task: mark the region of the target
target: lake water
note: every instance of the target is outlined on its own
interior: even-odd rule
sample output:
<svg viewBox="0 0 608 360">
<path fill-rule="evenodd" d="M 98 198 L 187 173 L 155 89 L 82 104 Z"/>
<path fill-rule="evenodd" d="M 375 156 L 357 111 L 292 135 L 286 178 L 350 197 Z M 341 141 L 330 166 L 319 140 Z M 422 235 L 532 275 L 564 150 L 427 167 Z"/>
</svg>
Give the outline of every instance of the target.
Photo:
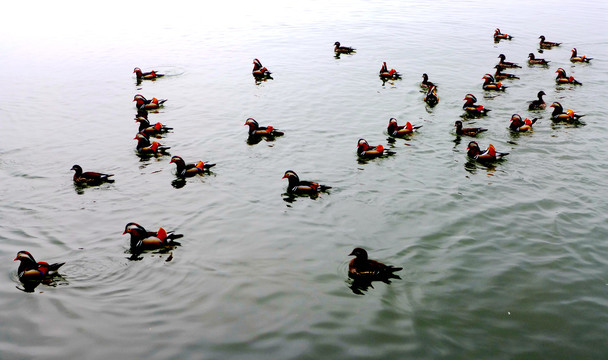
<svg viewBox="0 0 608 360">
<path fill-rule="evenodd" d="M 608 358 L 608 212 L 605 84 L 608 79 L 607 5 L 604 1 L 486 2 L 440 0 L 431 2 L 392 1 L 222 2 L 210 4 L 49 2 L 5 4 L 0 45 L 0 182 L 0 274 L 0 359 L 597 359 Z M 159 140 L 188 162 L 203 160 L 217 163 L 212 174 L 177 183 L 169 156 L 140 160 L 135 151 L 134 94 L 169 99 L 161 110 L 148 116 L 176 129 Z M 453 124 L 462 114 L 462 98 L 471 92 L 492 112 L 483 119 L 465 120 L 465 125 L 490 129 L 475 140 L 511 154 L 493 167 L 469 162 L 465 153 L 470 138 L 455 139 Z M 355 295 L 346 271 L 352 248 L 365 247 L 372 258 L 404 268 L 390 285 L 380 282 Z M 120 234 L 131 220 L 155 231 L 160 226 L 185 234 L 171 254 L 150 252 L 137 261 L 129 260 L 128 237 Z M 13 258 L 19 250 L 29 250 L 39 261 L 66 261 L 54 286 L 42 284 L 31 293 L 22 292 Z M 554 101 L 585 115 L 583 127 L 551 123 L 549 110 L 529 113 L 526 104 L 544 89 L 548 104 Z M 289 169 L 334 188 L 316 198 L 286 199 L 283 173 Z M 501 94 L 484 93 L 481 76 L 492 72 L 501 52 L 524 68 L 506 70 L 522 79 L 504 82 L 509 88 Z M 115 173 L 116 183 L 82 189 L 74 188 L 71 167 L 78 163 L 84 170 Z M 249 146 L 244 122 L 249 116 L 286 132 L 286 136 Z M 359 137 L 397 152 L 389 158 L 358 162 L 355 150 Z M 424 126 L 413 137 L 388 143 L 386 129 L 390 117 Z M 532 133 L 515 136 L 507 129 L 512 113 L 539 118 Z M 419 84 L 423 72 L 438 86 L 439 104 L 431 109 L 425 106 Z M 256 84 L 250 72 L 255 57 L 273 72 L 274 79 Z M 133 67 L 167 73 L 163 79 L 136 84 Z M 377 75 L 383 61 L 403 74 L 403 79 L 383 84 Z M 556 86 L 554 79 L 561 66 L 584 86 Z M 541 34 L 563 46 L 538 54 L 538 38 Z M 572 47 L 594 59 L 589 65 L 568 62 Z M 552 62 L 547 68 L 526 66 L 530 51 Z M 334 58 L 333 42 L 357 48 L 357 53 Z M 494 44 L 491 36 L 496 26 L 515 39 Z"/>
</svg>

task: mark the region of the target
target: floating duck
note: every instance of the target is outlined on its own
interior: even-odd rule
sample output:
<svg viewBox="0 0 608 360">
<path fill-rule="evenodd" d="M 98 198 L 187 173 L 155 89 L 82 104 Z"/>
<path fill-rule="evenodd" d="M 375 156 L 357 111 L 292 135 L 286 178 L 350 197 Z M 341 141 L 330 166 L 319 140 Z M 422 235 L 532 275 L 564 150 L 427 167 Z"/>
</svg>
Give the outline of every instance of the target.
<svg viewBox="0 0 608 360">
<path fill-rule="evenodd" d="M 577 54 L 577 50 L 578 49 L 574 48 L 571 50 L 572 54 L 569 61 L 574 62 L 583 62 L 588 63 L 594 58 L 589 58 L 584 55 L 582 56 L 578 56 Z"/>
<path fill-rule="evenodd" d="M 462 121 L 458 120 L 455 123 L 456 130 L 456 134 L 460 136 L 469 136 L 474 137 L 483 132 L 488 131 L 488 129 L 483 128 L 479 127 L 467 128 L 463 128 L 463 124 Z"/>
<path fill-rule="evenodd" d="M 509 127 L 512 131 L 521 132 L 527 132 L 532 130 L 532 125 L 537 121 L 537 117 L 531 120 L 527 118 L 524 120 L 522 120 L 521 116 L 517 114 L 513 114 L 511 120 L 510 119 L 511 122 Z"/>
<path fill-rule="evenodd" d="M 132 100 L 136 102 L 136 108 L 139 110 L 152 110 L 160 108 L 167 100 L 168 99 L 160 99 L 154 98 L 150 100 L 146 99 L 143 95 L 139 94 L 138 94 L 134 96 L 134 100 Z"/>
<path fill-rule="evenodd" d="M 549 106 L 554 108 L 551 118 L 554 121 L 558 121 L 575 122 L 585 115 L 580 114 L 576 114 L 572 109 L 567 109 L 565 113 L 562 106 L 559 102 L 555 102 Z"/>
<path fill-rule="evenodd" d="M 284 132 L 279 131 L 272 126 L 259 126 L 256 120 L 252 118 L 248 118 L 245 123 L 244 126 L 246 125 L 249 126 L 249 136 L 260 137 L 270 137 L 283 136 Z"/>
<path fill-rule="evenodd" d="M 519 79 L 521 79 L 519 77 L 513 74 L 507 73 L 503 73 L 502 71 L 502 67 L 499 65 L 497 65 L 495 66 L 496 70 L 494 77 L 497 80 Z"/>
<path fill-rule="evenodd" d="M 496 28 L 493 37 L 495 41 L 506 40 L 511 40 L 513 37 L 507 34 L 502 34 L 499 28 Z"/>
<path fill-rule="evenodd" d="M 171 246 L 177 244 L 173 241 L 184 236 L 181 234 L 176 234 L 172 231 L 168 232 L 160 226 L 158 232 L 150 232 L 140 225 L 131 221 L 125 227 L 123 234 L 130 234 L 130 249 L 133 254 L 139 254 L 145 250 L 157 249 Z"/>
<path fill-rule="evenodd" d="M 191 177 L 197 175 L 201 175 L 205 172 L 209 172 L 211 167 L 215 166 L 217 164 L 209 163 L 204 163 L 202 160 L 195 164 L 194 163 L 186 164 L 182 158 L 178 156 L 172 156 L 170 163 L 175 163 L 177 167 L 176 176 L 181 177 Z"/>
<path fill-rule="evenodd" d="M 392 137 L 403 137 L 412 134 L 416 130 L 422 127 L 422 125 L 417 126 L 413 126 L 409 121 L 405 125 L 399 126 L 395 118 L 390 118 L 387 130 L 388 134 Z"/>
<path fill-rule="evenodd" d="M 395 152 L 385 149 L 383 145 L 371 146 L 368 143 L 365 139 L 359 139 L 357 149 L 357 153 L 359 157 L 364 158 L 374 158 L 378 157 L 391 155 L 395 154 Z"/>
<path fill-rule="evenodd" d="M 114 182 L 114 180 L 109 178 L 115 175 L 111 174 L 107 174 L 96 172 L 84 172 L 80 165 L 72 165 L 74 166 L 70 169 L 75 171 L 73 178 L 74 183 L 80 185 L 99 185 L 105 182 Z"/>
<path fill-rule="evenodd" d="M 556 71 L 557 75 L 556 79 L 556 83 L 561 84 L 565 84 L 582 85 L 582 83 L 581 83 L 576 80 L 575 80 L 573 76 L 568 77 L 565 70 L 562 68 L 558 68 Z"/>
<path fill-rule="evenodd" d="M 496 65 L 498 66 L 502 69 L 507 68 L 520 68 L 522 67 L 517 64 L 512 62 L 507 62 L 505 61 L 506 57 L 504 54 L 501 54 L 497 57 L 500 58 L 499 63 Z"/>
<path fill-rule="evenodd" d="M 394 69 L 392 69 L 388 70 L 386 62 L 383 62 L 383 64 L 379 73 L 379 76 L 383 79 L 393 79 L 393 80 L 402 78 L 401 77 L 401 75 Z"/>
<path fill-rule="evenodd" d="M 477 101 L 476 97 L 472 94 L 467 94 L 463 100 L 465 101 L 463 108 L 468 116 L 475 117 L 485 116 L 491 110 L 486 108 L 482 105 L 474 105 Z"/>
<path fill-rule="evenodd" d="M 31 254 L 26 251 L 19 251 L 14 261 L 20 260 L 20 264 L 17 271 L 19 279 L 24 286 L 25 290 L 29 292 L 33 291 L 40 283 L 49 279 L 54 275 L 56 275 L 58 270 L 66 262 L 50 264 L 46 262 L 36 262 Z"/>
<path fill-rule="evenodd" d="M 482 86 L 483 89 L 487 91 L 504 91 L 507 87 L 501 84 L 503 83 L 499 82 L 495 82 L 494 77 L 490 74 L 486 74 L 481 78 L 485 80 Z"/>
<path fill-rule="evenodd" d="M 424 98 L 424 101 L 431 107 L 435 107 L 438 103 L 439 99 L 437 95 L 435 86 L 430 86 L 432 87 L 429 87 L 426 94 Z"/>
<path fill-rule="evenodd" d="M 335 48 L 334 49 L 335 53 L 339 54 L 341 53 L 348 54 L 356 51 L 357 50 L 351 47 L 341 46 L 340 42 L 335 42 L 334 44 Z"/>
<path fill-rule="evenodd" d="M 420 85 L 423 89 L 427 89 L 431 87 L 436 87 L 436 85 L 428 80 L 428 75 L 425 73 L 424 72 L 422 76 L 423 80 Z"/>
<path fill-rule="evenodd" d="M 260 62 L 257 58 L 253 60 L 253 64 L 254 66 L 252 72 L 253 76 L 257 78 L 264 78 L 271 79 L 271 73 L 267 68 L 262 66 L 261 62 Z"/>
<path fill-rule="evenodd" d="M 159 122 L 151 126 L 149 120 L 144 116 L 137 116 L 134 121 L 139 123 L 139 127 L 138 132 L 142 133 L 148 136 L 153 136 L 168 132 L 169 131 L 174 129 L 163 124 Z"/>
<path fill-rule="evenodd" d="M 142 72 L 141 68 L 136 67 L 133 72 L 134 73 L 135 73 L 138 80 L 152 80 L 164 76 L 164 74 L 160 74 L 153 70 L 149 72 Z"/>
<path fill-rule="evenodd" d="M 140 155 L 150 155 L 167 154 L 166 151 L 171 148 L 169 146 L 165 146 L 155 141 L 150 143 L 149 137 L 142 133 L 138 133 L 133 140 L 138 140 L 138 144 L 137 144 L 136 148 Z"/>
<path fill-rule="evenodd" d="M 510 153 L 497 152 L 492 144 L 489 145 L 487 149 L 482 153 L 477 142 L 471 141 L 467 148 L 467 155 L 471 158 L 476 160 L 480 162 L 490 162 L 498 160 Z"/>
<path fill-rule="evenodd" d="M 298 176 L 293 170 L 289 170 L 284 173 L 283 179 L 287 178 L 288 182 L 287 193 L 297 195 L 316 195 L 320 192 L 323 192 L 331 188 L 331 186 L 323 185 L 316 182 L 306 181 L 301 181 Z"/>
<path fill-rule="evenodd" d="M 537 95 L 538 99 L 531 101 L 528 108 L 530 110 L 543 110 L 546 108 L 546 104 L 542 97 L 547 94 L 543 91 L 539 91 Z"/>
<path fill-rule="evenodd" d="M 552 47 L 556 47 L 561 45 L 561 43 L 551 42 L 545 41 L 545 37 L 546 36 L 542 35 L 538 38 L 540 39 L 540 44 L 539 44 L 541 49 L 551 49 Z"/>
<path fill-rule="evenodd" d="M 400 277 L 394 274 L 394 273 L 403 269 L 402 267 L 397 267 L 385 264 L 378 261 L 369 259 L 366 250 L 360 248 L 356 248 L 348 255 L 356 257 L 349 262 L 349 277 L 353 278 L 362 277 L 368 278 L 371 280 L 383 280 L 391 278 L 395 278 L 400 279 Z"/>
<path fill-rule="evenodd" d="M 539 58 L 537 59 L 533 53 L 529 53 L 528 58 L 529 58 L 528 63 L 528 64 L 533 65 L 548 65 L 549 62 L 551 62 L 541 58 Z"/>
</svg>

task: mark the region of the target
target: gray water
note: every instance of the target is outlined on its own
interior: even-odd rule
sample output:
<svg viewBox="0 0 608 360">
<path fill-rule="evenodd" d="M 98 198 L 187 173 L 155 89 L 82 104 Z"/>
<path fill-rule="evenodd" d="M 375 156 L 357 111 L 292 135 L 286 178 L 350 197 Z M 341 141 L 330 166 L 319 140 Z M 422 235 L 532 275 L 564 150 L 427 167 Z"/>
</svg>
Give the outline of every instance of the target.
<svg viewBox="0 0 608 360">
<path fill-rule="evenodd" d="M 599 359 L 608 357 L 608 320 L 606 155 L 607 7 L 604 2 L 442 1 L 429 2 L 339 1 L 220 3 L 193 6 L 176 3 L 5 3 L 0 44 L 0 184 L 0 274 L 0 359 L 8 359 L 522 359 Z M 134 94 L 169 99 L 150 119 L 176 128 L 159 141 L 190 163 L 200 160 L 218 163 L 211 175 L 188 179 L 184 187 L 174 187 L 175 169 L 168 156 L 141 160 L 135 152 Z M 462 115 L 463 96 L 472 92 L 491 112 L 487 118 L 465 121 L 465 125 L 489 128 L 477 141 L 511 154 L 493 167 L 469 162 L 465 154 L 469 138 L 455 139 L 453 125 Z M 370 257 L 402 268 L 401 279 L 354 294 L 347 273 L 350 250 L 359 246 L 368 250 Z M 129 260 L 128 237 L 120 234 L 131 220 L 155 231 L 159 226 L 185 234 L 170 254 L 149 251 L 138 261 Z M 19 250 L 29 250 L 39 261 L 66 262 L 54 284 L 38 286 L 33 293 L 22 292 L 13 258 Z M 499 53 L 523 66 L 504 94 L 490 94 L 481 89 L 483 73 L 493 72 Z M 529 113 L 526 104 L 544 89 L 547 103 L 557 101 L 585 116 L 583 127 L 551 123 L 549 110 Z M 286 201 L 283 173 L 290 168 L 302 178 L 333 186 L 329 193 Z M 115 174 L 115 183 L 78 190 L 72 182 L 71 165 Z M 249 116 L 286 132 L 285 137 L 249 146 L 244 122 Z M 358 162 L 355 145 L 361 137 L 396 151 L 395 157 Z M 386 126 L 390 117 L 424 126 L 414 136 L 388 144 Z M 512 113 L 539 118 L 532 133 L 515 136 L 507 128 Z M 418 85 L 423 72 L 438 85 L 439 105 L 426 108 Z M 274 79 L 257 84 L 250 74 L 254 57 L 272 71 Z M 403 74 L 403 79 L 383 84 L 377 75 L 383 61 Z M 136 84 L 133 67 L 167 73 L 164 78 Z M 556 68 L 563 67 L 584 86 L 555 86 Z M 572 47 L 594 59 L 591 64 L 573 64 L 568 61 Z M 552 62 L 548 68 L 526 66 L 530 51 Z M 356 54 L 334 58 L 333 42 L 357 48 Z M 538 35 L 564 45 L 538 54 Z M 491 37 L 496 27 L 516 38 L 495 44 Z"/>
</svg>

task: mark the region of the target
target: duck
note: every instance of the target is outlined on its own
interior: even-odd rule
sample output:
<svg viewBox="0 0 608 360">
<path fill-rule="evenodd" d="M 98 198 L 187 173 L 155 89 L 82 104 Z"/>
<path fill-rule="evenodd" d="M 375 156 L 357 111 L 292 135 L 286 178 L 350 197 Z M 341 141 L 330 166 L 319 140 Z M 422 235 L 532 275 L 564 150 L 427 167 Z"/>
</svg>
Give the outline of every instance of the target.
<svg viewBox="0 0 608 360">
<path fill-rule="evenodd" d="M 389 123 L 387 129 L 389 136 L 394 137 L 403 137 L 411 134 L 416 130 L 422 127 L 422 125 L 414 126 L 408 121 L 405 125 L 399 126 L 395 118 L 390 118 Z"/>
<path fill-rule="evenodd" d="M 357 247 L 353 249 L 349 256 L 355 256 L 355 258 L 351 259 L 349 263 L 349 277 L 354 278 L 361 277 L 368 278 L 371 280 L 381 280 L 391 278 L 395 278 L 400 279 L 400 277 L 394 274 L 394 273 L 403 269 L 402 267 L 396 267 L 391 265 L 387 265 L 378 261 L 369 259 L 367 251 L 365 249 Z"/>
<path fill-rule="evenodd" d="M 529 52 L 528 59 L 529 57 L 528 64 L 533 65 L 548 65 L 550 61 L 540 58 L 536 58 L 534 54 Z"/>
<path fill-rule="evenodd" d="M 252 118 L 248 118 L 243 126 L 249 126 L 249 131 L 248 131 L 250 138 L 251 136 L 258 137 L 270 137 L 283 136 L 285 133 L 276 129 L 272 126 L 259 126 L 256 120 Z"/>
<path fill-rule="evenodd" d="M 205 172 L 209 172 L 211 167 L 217 165 L 212 163 L 207 163 L 200 161 L 194 165 L 194 163 L 186 164 L 184 160 L 179 156 L 172 156 L 170 163 L 175 163 L 177 167 L 176 176 L 181 177 L 191 177 L 197 175 L 201 175 Z"/>
<path fill-rule="evenodd" d="M 386 62 L 383 62 L 383 64 L 379 73 L 379 76 L 383 79 L 399 79 L 401 78 L 401 74 L 400 74 L 394 69 L 390 69 L 389 71 Z"/>
<path fill-rule="evenodd" d="M 32 255 L 27 251 L 23 250 L 18 252 L 16 257 L 15 257 L 14 261 L 21 261 L 17 271 L 20 279 L 25 278 L 32 276 L 35 277 L 52 275 L 56 273 L 60 267 L 64 265 L 66 262 L 56 263 L 50 264 L 46 262 L 37 262 Z M 34 272 L 28 275 L 24 274 L 31 270 L 40 270 L 41 267 L 44 267 L 44 271 L 38 273 Z"/>
<path fill-rule="evenodd" d="M 438 104 L 439 99 L 437 95 L 435 86 L 430 86 L 432 87 L 429 87 L 426 94 L 424 98 L 424 101 L 431 107 L 433 107 Z"/>
<path fill-rule="evenodd" d="M 436 85 L 428 80 L 428 75 L 425 73 L 423 73 L 422 76 L 423 80 L 420 85 L 422 89 L 427 89 L 431 87 L 436 87 Z"/>
<path fill-rule="evenodd" d="M 458 120 L 455 123 L 456 130 L 456 134 L 460 136 L 469 136 L 474 137 L 483 132 L 488 131 L 488 129 L 479 127 L 469 128 L 463 128 L 463 124 L 462 121 Z"/>
<path fill-rule="evenodd" d="M 295 172 L 291 170 L 287 170 L 283 175 L 282 179 L 288 179 L 287 193 L 297 195 L 316 195 L 320 192 L 323 192 L 327 190 L 332 188 L 331 186 L 323 185 L 316 182 L 306 181 L 300 180 L 298 176 Z"/>
<path fill-rule="evenodd" d="M 509 128 L 513 131 L 518 132 L 527 132 L 532 130 L 532 125 L 537 121 L 537 117 L 531 120 L 527 118 L 524 121 L 519 114 L 513 114 L 510 121 L 511 121 Z"/>
<path fill-rule="evenodd" d="M 504 40 L 511 40 L 513 37 L 507 34 L 502 34 L 499 28 L 496 28 L 493 36 L 495 41 Z"/>
<path fill-rule="evenodd" d="M 583 114 L 577 114 L 572 110 L 568 108 L 565 113 L 562 106 L 559 102 L 554 102 L 549 106 L 554 108 L 551 117 L 552 121 L 564 121 L 569 122 L 578 121 L 581 117 L 586 116 Z"/>
<path fill-rule="evenodd" d="M 500 59 L 498 65 L 501 69 L 508 68 L 520 68 L 522 67 L 517 64 L 512 62 L 507 62 L 505 61 L 506 57 L 504 54 L 501 54 L 497 57 Z"/>
<path fill-rule="evenodd" d="M 534 100 L 529 103 L 528 109 L 531 110 L 543 110 L 546 108 L 546 104 L 542 97 L 547 94 L 542 90 L 537 93 L 537 95 L 538 99 Z"/>
<path fill-rule="evenodd" d="M 340 42 L 335 42 L 334 45 L 334 51 L 339 54 L 342 53 L 348 54 L 356 51 L 356 49 L 351 47 L 341 46 Z"/>
<path fill-rule="evenodd" d="M 359 139 L 357 149 L 357 153 L 359 157 L 364 158 L 374 158 L 383 156 L 387 156 L 395 154 L 395 152 L 385 149 L 383 145 L 371 146 L 368 143 L 365 139 Z"/>
<path fill-rule="evenodd" d="M 463 100 L 465 101 L 463 108 L 468 116 L 476 117 L 485 116 L 491 110 L 486 108 L 482 105 L 474 105 L 477 101 L 476 97 L 472 94 L 467 94 Z"/>
<path fill-rule="evenodd" d="M 589 58 L 584 55 L 582 56 L 578 56 L 577 54 L 577 50 L 578 49 L 574 48 L 571 50 L 572 54 L 569 61 L 574 62 L 583 62 L 588 63 L 594 58 Z"/>
<path fill-rule="evenodd" d="M 556 71 L 557 75 L 556 79 L 556 83 L 560 84 L 564 84 L 583 85 L 579 81 L 575 80 L 573 76 L 568 77 L 565 70 L 562 68 L 558 68 Z"/>
<path fill-rule="evenodd" d="M 561 45 L 561 43 L 545 41 L 545 37 L 546 36 L 542 35 L 540 37 L 539 35 L 540 42 L 539 44 L 541 49 L 550 49 L 554 47 L 557 47 Z"/>
<path fill-rule="evenodd" d="M 148 231 L 142 226 L 134 222 L 130 222 L 125 227 L 123 234 L 130 234 L 130 249 L 133 254 L 139 254 L 145 250 L 159 249 L 164 247 L 168 247 L 176 244 L 173 240 L 183 237 L 183 234 L 177 234 L 172 231 L 168 232 L 163 228 L 161 226 L 157 232 L 152 232 Z"/>
<path fill-rule="evenodd" d="M 253 68 L 252 73 L 254 77 L 259 78 L 271 78 L 271 73 L 267 68 L 262 66 L 261 61 L 256 58 L 254 59 L 253 60 Z"/>
<path fill-rule="evenodd" d="M 492 144 L 489 145 L 487 149 L 483 152 L 481 152 L 480 148 L 477 142 L 471 141 L 467 148 L 467 155 L 471 158 L 476 160 L 480 162 L 490 162 L 498 160 L 510 153 L 497 152 Z"/>
<path fill-rule="evenodd" d="M 136 102 L 136 108 L 139 110 L 152 110 L 157 109 L 163 106 L 164 102 L 168 101 L 166 100 L 168 99 L 160 99 L 154 98 L 150 100 L 146 99 L 143 95 L 139 94 L 138 94 L 134 96 L 134 100 L 132 100 Z"/>
<path fill-rule="evenodd" d="M 138 116 L 135 118 L 135 122 L 139 122 L 139 127 L 138 132 L 142 133 L 148 136 L 153 136 L 168 132 L 169 131 L 174 129 L 163 124 L 159 122 L 151 126 L 149 120 L 144 116 Z"/>
<path fill-rule="evenodd" d="M 518 79 L 520 79 L 519 77 L 513 74 L 508 73 L 504 73 L 502 72 L 502 68 L 500 65 L 496 65 L 495 67 L 496 69 L 496 73 L 495 71 L 494 78 L 497 80 Z"/>
<path fill-rule="evenodd" d="M 157 73 L 157 72 L 153 70 L 149 72 L 142 72 L 141 68 L 135 67 L 133 73 L 135 73 L 138 80 L 152 80 L 164 76 L 164 74 Z"/>
<path fill-rule="evenodd" d="M 167 154 L 166 151 L 171 148 L 169 146 L 165 146 L 155 141 L 150 142 L 149 137 L 145 134 L 141 133 L 137 133 L 134 140 L 138 140 L 138 145 L 137 143 L 136 149 L 140 155 L 150 155 Z"/>
<path fill-rule="evenodd" d="M 483 89 L 487 91 L 504 91 L 507 87 L 501 84 L 503 83 L 499 82 L 495 82 L 494 77 L 490 74 L 486 74 L 481 78 L 485 80 L 482 86 Z"/>
<path fill-rule="evenodd" d="M 77 165 L 73 165 L 71 169 L 75 171 L 73 178 L 74 183 L 80 185 L 99 185 L 105 182 L 111 183 L 115 180 L 109 178 L 115 175 L 113 174 L 108 174 L 96 172 L 84 172 L 81 166 Z"/>
</svg>

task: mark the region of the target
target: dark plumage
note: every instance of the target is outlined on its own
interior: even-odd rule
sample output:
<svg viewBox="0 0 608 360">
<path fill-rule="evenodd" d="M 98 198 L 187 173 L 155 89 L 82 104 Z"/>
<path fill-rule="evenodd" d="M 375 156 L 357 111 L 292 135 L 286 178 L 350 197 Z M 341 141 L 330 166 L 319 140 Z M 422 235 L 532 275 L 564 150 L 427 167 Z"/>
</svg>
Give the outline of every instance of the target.
<svg viewBox="0 0 608 360">
<path fill-rule="evenodd" d="M 583 85 L 579 81 L 575 80 L 573 76 L 568 77 L 565 70 L 562 68 L 558 68 L 556 71 L 557 75 L 556 79 L 556 83 L 560 84 L 564 84 Z"/>
<path fill-rule="evenodd" d="M 293 170 L 289 170 L 284 173 L 283 179 L 287 178 L 288 180 L 287 193 L 297 195 L 316 195 L 320 192 L 323 192 L 331 188 L 331 186 L 323 185 L 316 182 L 306 181 L 301 181 L 298 176 Z"/>
<path fill-rule="evenodd" d="M 81 185 L 99 185 L 105 182 L 114 182 L 114 180 L 109 178 L 115 175 L 111 174 L 107 174 L 96 172 L 83 172 L 81 166 L 77 165 L 72 165 L 74 166 L 70 169 L 75 171 L 73 178 L 74 183 Z"/>
<path fill-rule="evenodd" d="M 485 80 L 482 86 L 483 89 L 487 91 L 504 91 L 507 87 L 501 84 L 503 83 L 499 82 L 495 82 L 494 77 L 490 74 L 486 74 L 481 78 Z"/>
<path fill-rule="evenodd" d="M 582 114 L 576 114 L 573 110 L 569 109 L 566 111 L 564 111 L 562 106 L 559 102 L 555 102 L 549 106 L 554 108 L 551 117 L 551 119 L 556 122 L 563 121 L 570 122 L 574 122 L 578 121 L 582 117 L 586 115 Z"/>
<path fill-rule="evenodd" d="M 529 53 L 528 58 L 529 58 L 528 63 L 528 64 L 533 65 L 548 65 L 549 62 L 551 62 L 541 58 L 539 58 L 537 59 L 533 53 Z"/>
<path fill-rule="evenodd" d="M 423 89 L 427 89 L 431 87 L 436 87 L 436 85 L 432 82 L 428 81 L 428 75 L 425 73 L 424 72 L 422 76 L 423 80 L 420 85 Z"/>
<path fill-rule="evenodd" d="M 351 47 L 341 46 L 340 42 L 335 42 L 334 45 L 334 51 L 339 54 L 342 53 L 348 54 L 356 51 L 356 49 Z"/>
<path fill-rule="evenodd" d="M 387 280 L 391 278 L 401 279 L 400 277 L 394 273 L 403 269 L 402 267 L 397 267 L 385 264 L 378 261 L 369 259 L 366 250 L 360 248 L 356 248 L 348 255 L 356 257 L 349 262 L 349 277 L 354 278 L 363 277 L 372 280 Z"/>
<path fill-rule="evenodd" d="M 156 249 L 177 245 L 174 240 L 184 236 L 181 234 L 176 234 L 172 231 L 168 232 L 160 226 L 158 232 L 150 232 L 137 223 L 131 222 L 125 226 L 124 234 L 130 234 L 130 249 L 132 254 L 140 254 L 143 250 Z"/>
<path fill-rule="evenodd" d="M 578 56 L 577 54 L 577 50 L 578 49 L 574 48 L 571 50 L 572 54 L 569 61 L 574 62 L 583 62 L 588 63 L 594 58 L 589 58 L 584 55 L 582 56 Z"/>
<path fill-rule="evenodd" d="M 501 54 L 497 57 L 500 59 L 498 65 L 501 69 L 508 68 L 520 68 L 522 67 L 517 64 L 512 62 L 509 62 L 505 61 L 506 57 L 504 54 Z"/>
<path fill-rule="evenodd" d="M 424 101 L 431 107 L 433 107 L 437 105 L 439 100 L 438 95 L 437 95 L 435 86 L 430 86 L 432 87 L 429 87 L 425 96 Z"/>
<path fill-rule="evenodd" d="M 496 28 L 493 37 L 495 41 L 506 40 L 511 40 L 513 37 L 507 34 L 502 34 L 499 28 Z"/>
<path fill-rule="evenodd" d="M 32 255 L 26 251 L 19 251 L 14 261 L 20 260 L 20 264 L 17 271 L 19 279 L 23 285 L 26 291 L 31 292 L 43 281 L 49 281 L 52 276 L 57 275 L 57 271 L 65 262 L 49 264 L 46 262 L 36 262 Z"/>
<path fill-rule="evenodd" d="M 182 158 L 178 156 L 173 156 L 170 163 L 175 163 L 177 168 L 176 171 L 176 176 L 181 177 L 191 177 L 197 175 L 201 175 L 206 172 L 209 172 L 211 167 L 217 165 L 212 163 L 207 163 L 200 161 L 194 165 L 194 163 L 186 164 Z"/>
<path fill-rule="evenodd" d="M 272 79 L 271 74 L 271 73 L 266 67 L 262 66 L 261 62 L 257 59 L 257 58 L 253 60 L 253 65 L 252 75 L 257 78 L 263 78 Z"/>
<path fill-rule="evenodd" d="M 552 47 L 556 47 L 561 45 L 561 43 L 551 42 L 545 41 L 545 36 L 543 35 L 539 36 L 540 42 L 539 44 L 541 49 L 551 49 Z"/>
<path fill-rule="evenodd" d="M 154 98 L 150 100 L 146 99 L 143 95 L 139 94 L 138 94 L 134 96 L 134 100 L 132 100 L 136 102 L 136 108 L 139 110 L 152 110 L 160 108 L 167 100 L 168 99 L 160 99 Z"/>
<path fill-rule="evenodd" d="M 497 80 L 518 79 L 520 79 L 519 77 L 513 74 L 508 73 L 504 73 L 502 72 L 502 68 L 500 65 L 496 65 L 495 67 L 496 69 L 496 73 L 495 71 L 494 78 Z"/>
<path fill-rule="evenodd" d="M 488 129 L 478 127 L 470 128 L 463 128 L 463 124 L 462 121 L 458 120 L 455 123 L 456 130 L 456 134 L 460 136 L 469 136 L 474 137 L 483 132 L 487 131 Z"/>
<path fill-rule="evenodd" d="M 527 118 L 524 120 L 522 120 L 521 116 L 517 114 L 513 114 L 511 119 L 510 127 L 509 125 L 510 130 L 518 132 L 525 132 L 532 131 L 532 125 L 537 121 L 537 117 L 531 120 Z"/>
<path fill-rule="evenodd" d="M 489 145 L 487 149 L 483 152 L 481 151 L 477 142 L 471 141 L 467 148 L 467 155 L 471 158 L 480 162 L 492 162 L 500 159 L 510 153 L 497 152 L 492 144 Z"/>
<path fill-rule="evenodd" d="M 359 139 L 357 149 L 357 153 L 359 157 L 364 158 L 374 158 L 383 156 L 387 156 L 395 154 L 395 152 L 385 149 L 383 145 L 371 146 L 368 143 L 365 139 Z"/>
<path fill-rule="evenodd" d="M 386 62 L 383 62 L 383 64 L 379 73 L 379 76 L 384 80 L 393 79 L 393 80 L 402 78 L 401 77 L 401 73 L 400 75 L 395 69 L 390 69 L 389 71 Z"/>
<path fill-rule="evenodd" d="M 135 136 L 134 140 L 138 140 L 138 145 L 137 143 L 136 149 L 140 155 L 157 155 L 161 154 L 163 155 L 168 153 L 166 151 L 171 147 L 162 145 L 156 141 L 150 142 L 149 137 L 143 133 L 139 133 Z"/>
<path fill-rule="evenodd" d="M 139 122 L 139 127 L 138 132 L 145 134 L 147 136 L 153 136 L 168 132 L 169 131 L 174 129 L 163 124 L 159 122 L 151 126 L 149 120 L 144 116 L 139 116 L 135 118 L 135 122 Z"/>
<path fill-rule="evenodd" d="M 403 137 L 412 134 L 416 130 L 422 127 L 422 125 L 417 126 L 413 126 L 409 121 L 405 125 L 399 126 L 395 118 L 390 118 L 389 123 L 387 129 L 389 136 L 394 137 Z"/>
<path fill-rule="evenodd" d="M 152 80 L 164 76 L 164 74 L 157 73 L 157 72 L 153 70 L 149 72 L 142 72 L 141 68 L 136 67 L 133 72 L 134 73 L 135 73 L 138 80 Z"/>
<path fill-rule="evenodd" d="M 530 110 L 543 110 L 546 108 L 546 104 L 542 97 L 545 95 L 544 91 L 539 91 L 537 95 L 538 99 L 531 101 L 528 108 Z"/>
<path fill-rule="evenodd" d="M 272 137 L 281 136 L 285 133 L 276 129 L 272 126 L 260 126 L 254 118 L 248 118 L 243 126 L 249 126 L 249 136 L 262 137 Z"/>
<path fill-rule="evenodd" d="M 474 105 L 477 101 L 476 97 L 472 94 L 467 94 L 463 100 L 466 102 L 463 104 L 463 108 L 465 111 L 467 116 L 474 117 L 486 116 L 488 112 L 492 110 L 486 108 L 482 105 Z"/>
</svg>

